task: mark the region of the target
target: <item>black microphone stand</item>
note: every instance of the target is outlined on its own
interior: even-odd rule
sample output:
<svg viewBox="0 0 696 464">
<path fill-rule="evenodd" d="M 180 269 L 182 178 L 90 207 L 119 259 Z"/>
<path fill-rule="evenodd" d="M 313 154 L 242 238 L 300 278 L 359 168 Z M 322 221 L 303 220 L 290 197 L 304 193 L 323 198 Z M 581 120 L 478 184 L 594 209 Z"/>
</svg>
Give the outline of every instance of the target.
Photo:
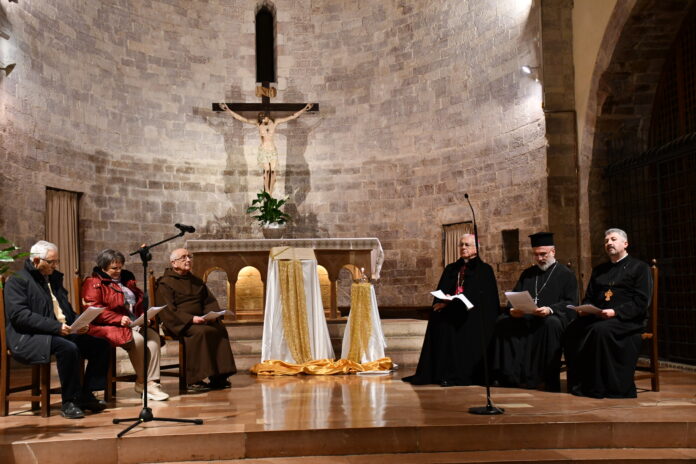
<svg viewBox="0 0 696 464">
<path fill-rule="evenodd" d="M 498 415 L 504 413 L 504 409 L 494 406 L 491 399 L 488 367 L 487 348 L 485 341 L 486 326 L 485 325 L 484 308 L 479 308 L 481 319 L 481 341 L 483 354 L 484 372 L 484 379 L 486 390 L 486 397 L 487 401 L 486 406 L 473 407 L 469 408 L 469 413 L 480 415 Z M 477 255 L 480 260 L 478 237 L 477 225 L 473 208 L 469 199 L 468 193 L 465 193 L 464 196 L 468 203 L 472 214 L 474 229 L 475 244 Z"/>
<path fill-rule="evenodd" d="M 179 234 L 173 236 L 151 245 L 144 245 L 139 249 L 129 254 L 132 256 L 138 254 L 142 260 L 144 279 L 143 278 L 144 291 L 143 300 L 144 314 L 142 326 L 144 340 L 143 387 L 143 406 L 138 417 L 134 418 L 117 418 L 113 419 L 113 424 L 118 424 L 122 422 L 134 421 L 135 422 L 116 435 L 120 438 L 132 429 L 145 422 L 156 421 L 190 423 L 199 425 L 204 423 L 202 419 L 187 419 L 154 417 L 151 408 L 148 407 L 147 387 L 148 381 L 148 356 L 147 337 L 149 320 L 147 316 L 147 312 L 149 308 L 148 284 L 148 263 L 152 258 L 149 250 L 164 243 L 184 235 L 186 231 L 182 230 Z"/>
</svg>

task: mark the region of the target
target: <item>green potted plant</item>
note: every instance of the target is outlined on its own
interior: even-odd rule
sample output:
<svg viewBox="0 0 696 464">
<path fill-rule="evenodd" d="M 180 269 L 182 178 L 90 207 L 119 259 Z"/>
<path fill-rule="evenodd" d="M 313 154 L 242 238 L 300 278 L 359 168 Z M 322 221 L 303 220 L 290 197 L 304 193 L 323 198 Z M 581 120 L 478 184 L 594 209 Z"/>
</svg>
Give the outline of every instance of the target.
<svg viewBox="0 0 696 464">
<path fill-rule="evenodd" d="M 284 225 L 291 220 L 290 216 L 282 211 L 281 208 L 286 202 L 287 198 L 281 199 L 273 198 L 267 191 L 262 190 L 252 202 L 246 212 L 259 223 L 266 238 L 280 238 L 284 231 Z"/>
<path fill-rule="evenodd" d="M 29 252 L 18 252 L 19 248 L 17 247 L 4 237 L 0 236 L 0 246 L 3 246 L 0 250 L 0 277 L 4 276 L 9 273 L 10 264 L 29 255 Z M 3 281 L 0 278 L 0 289 L 3 285 Z"/>
</svg>

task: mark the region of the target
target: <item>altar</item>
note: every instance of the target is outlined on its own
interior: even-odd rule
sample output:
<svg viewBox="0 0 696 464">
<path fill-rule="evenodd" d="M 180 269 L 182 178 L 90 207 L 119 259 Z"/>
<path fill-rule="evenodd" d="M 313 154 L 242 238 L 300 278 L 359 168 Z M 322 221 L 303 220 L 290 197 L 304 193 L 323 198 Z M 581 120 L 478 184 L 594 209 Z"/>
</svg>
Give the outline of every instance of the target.
<svg viewBox="0 0 696 464">
<path fill-rule="evenodd" d="M 237 281 L 240 271 L 247 266 L 253 267 L 259 271 L 264 287 L 264 308 L 265 306 L 265 289 L 268 272 L 268 259 L 271 248 L 279 247 L 310 248 L 314 250 L 318 264 L 326 270 L 330 284 L 330 304 L 328 317 L 335 318 L 339 317 L 337 283 L 341 269 L 346 267 L 356 279 L 360 276 L 360 269 L 364 268 L 366 274 L 376 281 L 379 277 L 384 256 L 380 241 L 376 238 L 309 238 L 305 239 L 247 239 L 219 240 L 187 240 L 186 247 L 195 257 L 192 271 L 206 282 L 210 273 L 217 270 L 225 271 L 227 278 L 227 309 L 236 314 L 235 291 Z M 258 316 L 263 317 L 262 311 Z"/>
</svg>

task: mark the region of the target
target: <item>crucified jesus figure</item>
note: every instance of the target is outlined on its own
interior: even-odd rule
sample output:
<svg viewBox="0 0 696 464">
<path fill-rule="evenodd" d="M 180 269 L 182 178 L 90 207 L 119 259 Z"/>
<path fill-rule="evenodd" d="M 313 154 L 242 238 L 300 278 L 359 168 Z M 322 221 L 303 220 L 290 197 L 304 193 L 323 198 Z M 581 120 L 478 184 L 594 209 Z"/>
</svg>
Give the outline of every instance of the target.
<svg viewBox="0 0 696 464">
<path fill-rule="evenodd" d="M 271 118 L 269 113 L 259 112 L 256 120 L 248 119 L 229 109 L 225 103 L 219 103 L 220 107 L 231 114 L 233 118 L 245 123 L 257 126 L 260 137 L 260 144 L 258 150 L 257 161 L 263 169 L 264 189 L 270 196 L 272 194 L 276 180 L 276 168 L 278 157 L 277 149 L 274 142 L 274 138 L 276 127 L 280 124 L 296 119 L 302 114 L 312 108 L 313 104 L 309 103 L 305 107 L 288 117 L 276 119 Z"/>
</svg>

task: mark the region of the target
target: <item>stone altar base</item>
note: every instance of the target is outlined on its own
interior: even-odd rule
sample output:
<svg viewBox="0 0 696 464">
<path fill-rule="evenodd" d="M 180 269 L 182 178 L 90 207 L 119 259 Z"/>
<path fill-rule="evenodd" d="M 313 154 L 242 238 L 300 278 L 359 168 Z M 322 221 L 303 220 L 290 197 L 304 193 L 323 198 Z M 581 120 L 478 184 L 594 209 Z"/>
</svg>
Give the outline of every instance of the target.
<svg viewBox="0 0 696 464">
<path fill-rule="evenodd" d="M 138 427 L 119 440 L 115 436 L 125 425 L 112 425 L 112 418 L 136 416 L 142 406 L 130 384 L 120 384 L 117 399 L 107 411 L 78 420 L 63 420 L 54 404 L 51 417 L 46 419 L 19 410 L 15 402 L 12 416 L 0 418 L 0 462 L 4 464 L 27 463 L 110 464 L 114 463 L 169 462 L 312 463 L 538 462 L 553 463 L 570 461 L 586 463 L 631 462 L 696 462 L 696 373 L 665 369 L 662 392 L 641 392 L 636 400 L 596 400 L 563 394 L 511 389 L 493 388 L 493 401 L 507 410 L 504 415 L 491 417 L 470 415 L 467 408 L 486 404 L 483 387 L 468 387 L 410 386 L 399 379 L 414 370 L 407 369 L 392 375 L 377 377 L 345 376 L 319 377 L 259 378 L 244 374 L 232 376 L 232 389 L 201 394 L 177 395 L 176 379 L 165 379 L 164 387 L 173 397 L 167 402 L 149 402 L 157 417 L 202 418 L 204 425 L 185 425 L 150 422 Z M 640 381 L 639 387 L 648 388 L 648 381 Z"/>
</svg>

